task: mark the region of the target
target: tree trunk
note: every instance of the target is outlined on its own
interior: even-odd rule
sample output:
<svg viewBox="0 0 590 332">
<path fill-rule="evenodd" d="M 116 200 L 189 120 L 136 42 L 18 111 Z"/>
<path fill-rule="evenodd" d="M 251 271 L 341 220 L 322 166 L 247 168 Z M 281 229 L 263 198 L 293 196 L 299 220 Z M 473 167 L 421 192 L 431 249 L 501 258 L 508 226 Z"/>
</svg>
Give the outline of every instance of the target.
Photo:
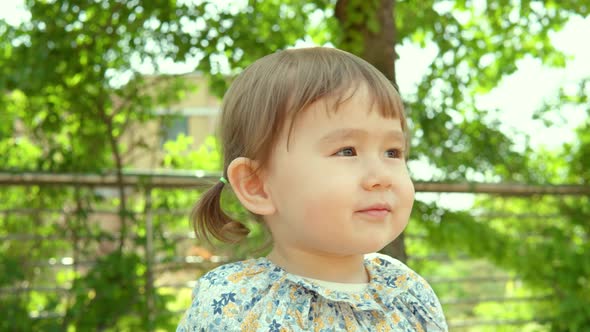
<svg viewBox="0 0 590 332">
<path fill-rule="evenodd" d="M 339 23 L 342 33 L 341 40 L 338 46 L 365 59 L 380 71 L 397 87 L 395 76 L 395 63 L 396 55 L 395 51 L 396 37 L 396 31 L 394 19 L 394 12 L 395 0 L 368 1 L 364 0 L 338 0 L 336 4 L 335 15 Z M 403 232 L 396 240 L 384 248 L 382 252 L 405 262 L 407 258 Z"/>
</svg>

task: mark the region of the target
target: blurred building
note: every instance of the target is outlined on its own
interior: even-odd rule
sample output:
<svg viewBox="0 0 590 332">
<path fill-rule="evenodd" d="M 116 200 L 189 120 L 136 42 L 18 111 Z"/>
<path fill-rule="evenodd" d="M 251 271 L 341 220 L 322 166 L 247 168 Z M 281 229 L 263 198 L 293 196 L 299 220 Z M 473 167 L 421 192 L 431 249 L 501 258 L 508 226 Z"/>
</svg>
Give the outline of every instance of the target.
<svg viewBox="0 0 590 332">
<path fill-rule="evenodd" d="M 171 106 L 154 110 L 158 117 L 154 120 L 145 123 L 133 124 L 126 132 L 122 138 L 122 142 L 128 146 L 141 142 L 142 148 L 135 148 L 127 160 L 129 166 L 139 169 L 151 169 L 160 167 L 164 143 L 169 140 L 174 140 L 181 134 L 193 137 L 193 148 L 198 148 L 204 141 L 206 137 L 215 134 L 217 117 L 220 111 L 221 100 L 213 95 L 208 86 L 207 79 L 198 73 L 187 75 L 186 78 L 190 84 L 197 86 L 196 90 L 188 93 L 182 101 Z"/>
</svg>

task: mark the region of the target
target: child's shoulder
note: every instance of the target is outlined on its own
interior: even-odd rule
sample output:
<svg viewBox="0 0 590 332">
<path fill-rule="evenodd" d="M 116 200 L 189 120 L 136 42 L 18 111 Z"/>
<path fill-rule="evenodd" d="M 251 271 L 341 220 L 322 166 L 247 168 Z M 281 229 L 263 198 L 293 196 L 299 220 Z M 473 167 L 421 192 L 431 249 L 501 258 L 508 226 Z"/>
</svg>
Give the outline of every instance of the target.
<svg viewBox="0 0 590 332">
<path fill-rule="evenodd" d="M 400 272 L 411 272 L 416 273 L 402 262 L 390 256 L 384 254 L 378 253 L 371 253 L 365 255 L 365 259 L 370 265 L 378 267 L 382 269 Z"/>
<path fill-rule="evenodd" d="M 244 313 L 250 311 L 268 290 L 272 285 L 276 272 L 266 260 L 260 258 L 224 264 L 208 272 L 198 279 L 193 291 L 193 298 L 191 306 L 187 311 L 176 331 L 194 331 L 198 330 L 215 331 L 233 331 L 240 330 Z"/>
<path fill-rule="evenodd" d="M 378 253 L 373 253 L 364 256 L 369 268 L 372 270 L 373 277 L 381 281 L 386 285 L 392 287 L 405 289 L 411 291 L 418 289 L 422 289 L 425 287 L 430 287 L 425 279 L 405 264 L 402 262 L 390 256 Z"/>
<path fill-rule="evenodd" d="M 372 282 L 379 293 L 384 303 L 394 303 L 398 301 L 402 301 L 410 308 L 412 313 L 421 312 L 419 320 L 423 326 L 430 326 L 432 330 L 441 331 L 448 331 L 441 305 L 433 289 L 424 278 L 400 261 L 387 255 L 377 253 L 364 256 L 370 271 Z"/>
<path fill-rule="evenodd" d="M 207 292 L 220 287 L 226 290 L 242 286 L 246 284 L 251 285 L 268 283 L 272 279 L 273 270 L 267 260 L 259 258 L 257 259 L 251 259 L 224 264 L 204 274 L 198 281 L 201 289 L 207 288 Z"/>
</svg>

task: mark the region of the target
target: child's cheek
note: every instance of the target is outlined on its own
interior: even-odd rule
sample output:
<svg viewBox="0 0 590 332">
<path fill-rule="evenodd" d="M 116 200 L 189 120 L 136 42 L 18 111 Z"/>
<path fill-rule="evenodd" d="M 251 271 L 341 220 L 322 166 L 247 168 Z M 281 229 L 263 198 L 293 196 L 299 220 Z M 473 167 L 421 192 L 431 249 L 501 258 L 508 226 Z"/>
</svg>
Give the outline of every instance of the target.
<svg viewBox="0 0 590 332">
<path fill-rule="evenodd" d="M 333 226 L 335 222 L 343 222 L 347 215 L 347 213 L 351 215 L 353 211 L 353 203 L 352 199 L 354 195 L 341 191 L 318 190 L 314 193 L 310 193 L 302 198 L 304 201 L 302 205 L 305 206 L 305 220 L 310 222 L 317 226 L 320 226 L 325 224 Z"/>
</svg>

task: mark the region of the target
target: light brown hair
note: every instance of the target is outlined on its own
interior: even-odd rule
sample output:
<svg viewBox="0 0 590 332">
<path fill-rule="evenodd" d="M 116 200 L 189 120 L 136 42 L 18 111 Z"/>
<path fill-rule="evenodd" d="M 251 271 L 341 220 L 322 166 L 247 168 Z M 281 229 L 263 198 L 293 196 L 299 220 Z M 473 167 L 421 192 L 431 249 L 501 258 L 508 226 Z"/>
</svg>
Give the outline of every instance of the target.
<svg viewBox="0 0 590 332">
<path fill-rule="evenodd" d="M 224 97 L 222 106 L 219 132 L 223 156 L 223 176 L 227 179 L 227 167 L 235 158 L 244 157 L 257 161 L 262 169 L 266 165 L 275 143 L 287 123 L 292 123 L 295 116 L 317 101 L 329 98 L 335 102 L 332 111 L 337 111 L 337 106 L 352 96 L 360 84 L 366 84 L 382 115 L 388 118 L 399 118 L 406 137 L 406 156 L 408 149 L 408 138 L 407 127 L 401 100 L 392 83 L 381 73 L 366 61 L 349 53 L 337 49 L 316 47 L 314 48 L 290 49 L 268 55 L 256 61 L 242 72 L 231 85 Z M 197 237 L 209 241 L 210 235 L 224 242 L 237 242 L 248 234 L 248 229 L 241 223 L 235 221 L 222 210 L 220 203 L 221 194 L 224 184 L 220 181 L 202 195 L 193 210 L 191 217 Z"/>
</svg>

